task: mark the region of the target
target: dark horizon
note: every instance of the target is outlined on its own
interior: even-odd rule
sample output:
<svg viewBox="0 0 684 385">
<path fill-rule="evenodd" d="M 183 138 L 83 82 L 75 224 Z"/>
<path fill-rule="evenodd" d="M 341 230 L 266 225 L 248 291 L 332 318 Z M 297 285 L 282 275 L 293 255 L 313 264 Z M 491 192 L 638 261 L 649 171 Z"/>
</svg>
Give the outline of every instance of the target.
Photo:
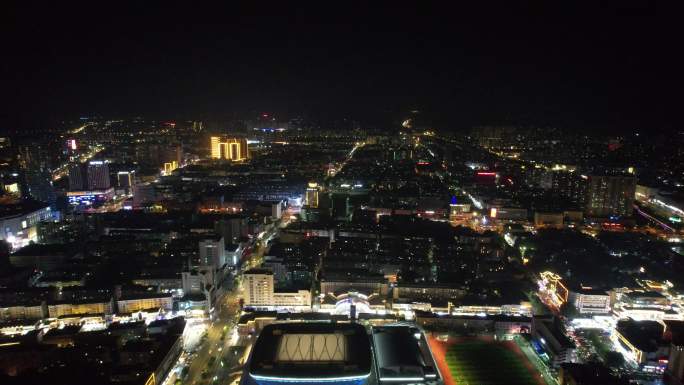
<svg viewBox="0 0 684 385">
<path fill-rule="evenodd" d="M 553 8 L 534 5 L 474 10 L 451 7 L 391 7 L 358 6 L 345 9 L 316 9 L 309 7 L 240 6 L 190 11 L 179 7 L 137 6 L 131 9 L 57 8 L 37 12 L 20 5 L 8 11 L 3 26 L 5 60 L 0 65 L 2 83 L 0 131 L 31 128 L 81 116 L 220 119 L 236 114 L 260 111 L 384 122 L 417 108 L 438 128 L 457 131 L 480 125 L 555 126 L 573 131 L 624 134 L 636 131 L 667 131 L 681 128 L 682 117 L 677 108 L 682 79 L 675 23 L 670 23 L 666 6 L 635 2 L 629 5 Z"/>
</svg>

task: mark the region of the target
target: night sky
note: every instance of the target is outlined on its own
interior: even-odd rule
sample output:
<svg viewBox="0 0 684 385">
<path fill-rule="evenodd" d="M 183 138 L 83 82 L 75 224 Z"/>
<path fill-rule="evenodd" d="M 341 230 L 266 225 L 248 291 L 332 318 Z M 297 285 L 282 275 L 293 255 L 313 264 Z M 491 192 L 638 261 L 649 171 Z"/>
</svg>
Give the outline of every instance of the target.
<svg viewBox="0 0 684 385">
<path fill-rule="evenodd" d="M 159 3 L 126 7 L 64 6 L 61 1 L 58 8 L 25 3 L 4 8 L 0 18 L 2 59 L 0 63 L 0 129 L 44 125 L 57 120 L 97 114 L 107 117 L 142 115 L 153 118 L 187 118 L 220 119 L 252 111 L 269 111 L 286 114 L 305 113 L 319 116 L 376 119 L 420 108 L 439 128 L 458 130 L 482 124 L 552 125 L 580 131 L 627 132 L 682 128 L 683 38 L 680 9 L 667 8 L 662 2 L 630 2 L 626 5 L 549 8 L 536 1 L 519 7 L 490 2 L 478 9 L 408 6 L 358 6 L 317 8 L 306 5 L 275 6 L 264 1 L 251 6 L 193 9 Z"/>
</svg>

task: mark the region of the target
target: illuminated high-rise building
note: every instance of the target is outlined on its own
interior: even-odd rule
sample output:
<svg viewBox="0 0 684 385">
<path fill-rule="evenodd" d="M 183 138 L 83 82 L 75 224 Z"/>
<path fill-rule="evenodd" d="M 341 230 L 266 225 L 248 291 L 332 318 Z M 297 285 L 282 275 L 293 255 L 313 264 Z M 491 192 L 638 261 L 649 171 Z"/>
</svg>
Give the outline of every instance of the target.
<svg viewBox="0 0 684 385">
<path fill-rule="evenodd" d="M 97 160 L 93 160 L 88 163 L 87 170 L 87 174 L 88 188 L 91 190 L 100 190 L 107 189 L 111 187 L 109 172 L 109 166 L 107 161 Z"/>
<path fill-rule="evenodd" d="M 212 136 L 210 141 L 211 149 L 211 157 L 214 159 L 225 159 L 235 161 L 241 161 L 249 158 L 249 153 L 247 140 L 243 138 L 229 138 L 216 136 Z"/>
<path fill-rule="evenodd" d="M 305 201 L 305 205 L 306 205 L 312 208 L 317 208 L 319 203 L 319 189 L 318 184 L 314 182 L 309 182 L 306 190 Z"/>
<path fill-rule="evenodd" d="M 220 146 L 221 138 L 217 136 L 212 136 L 210 141 L 211 147 L 211 156 L 213 159 L 217 159 L 221 158 L 221 153 Z"/>
<path fill-rule="evenodd" d="M 635 199 L 636 183 L 636 178 L 632 175 L 592 175 L 588 177 L 586 196 L 585 216 L 592 217 L 604 218 L 616 216 L 617 217 L 632 217 L 633 205 Z"/>
<path fill-rule="evenodd" d="M 274 279 L 272 270 L 262 269 L 252 269 L 247 271 L 243 274 L 244 296 L 245 304 L 248 306 L 268 306 L 274 304 L 273 294 L 274 292 Z"/>
<path fill-rule="evenodd" d="M 175 170 L 178 168 L 178 164 L 175 160 L 173 161 L 164 163 L 164 175 L 169 175 Z"/>
<path fill-rule="evenodd" d="M 219 235 L 214 237 L 207 237 L 199 242 L 199 248 L 200 264 L 204 266 L 212 266 L 217 269 L 221 267 L 225 264 L 225 245 L 224 238 Z"/>
<path fill-rule="evenodd" d="M 131 191 L 134 186 L 135 171 L 131 170 L 132 171 L 119 171 L 117 175 L 118 187 L 126 189 L 127 191 Z"/>
<path fill-rule="evenodd" d="M 87 165 L 79 163 L 74 163 L 70 165 L 68 170 L 69 188 L 72 191 L 86 190 L 88 188 L 87 169 Z"/>
<path fill-rule="evenodd" d="M 196 132 L 201 132 L 203 128 L 203 122 L 201 121 L 193 121 L 192 124 L 192 130 Z"/>
</svg>

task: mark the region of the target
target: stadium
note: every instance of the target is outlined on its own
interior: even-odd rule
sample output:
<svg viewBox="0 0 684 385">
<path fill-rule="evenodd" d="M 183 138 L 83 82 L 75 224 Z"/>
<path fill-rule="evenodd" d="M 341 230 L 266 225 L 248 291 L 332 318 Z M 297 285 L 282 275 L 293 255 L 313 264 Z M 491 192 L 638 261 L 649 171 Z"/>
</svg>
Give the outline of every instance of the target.
<svg viewBox="0 0 684 385">
<path fill-rule="evenodd" d="M 301 322 L 272 324 L 264 327 L 255 342 L 243 375 L 243 384 L 273 385 L 285 383 L 292 384 L 346 384 L 350 385 L 381 384 L 418 384 L 437 385 L 442 383 L 441 376 L 430 351 L 429 343 L 421 331 L 413 325 L 389 325 L 368 328 L 357 323 L 343 323 Z"/>
</svg>

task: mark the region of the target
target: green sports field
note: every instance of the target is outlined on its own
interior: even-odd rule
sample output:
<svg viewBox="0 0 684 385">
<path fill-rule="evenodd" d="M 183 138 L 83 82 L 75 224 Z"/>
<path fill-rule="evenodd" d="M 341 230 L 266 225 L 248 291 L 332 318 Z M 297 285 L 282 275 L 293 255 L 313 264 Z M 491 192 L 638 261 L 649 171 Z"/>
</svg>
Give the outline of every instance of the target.
<svg viewBox="0 0 684 385">
<path fill-rule="evenodd" d="M 451 374 L 457 385 L 536 385 L 540 383 L 538 376 L 526 363 L 526 358 L 520 355 L 510 343 L 500 342 L 493 342 L 478 340 L 465 340 L 448 346 L 446 351 L 445 360 Z"/>
</svg>

